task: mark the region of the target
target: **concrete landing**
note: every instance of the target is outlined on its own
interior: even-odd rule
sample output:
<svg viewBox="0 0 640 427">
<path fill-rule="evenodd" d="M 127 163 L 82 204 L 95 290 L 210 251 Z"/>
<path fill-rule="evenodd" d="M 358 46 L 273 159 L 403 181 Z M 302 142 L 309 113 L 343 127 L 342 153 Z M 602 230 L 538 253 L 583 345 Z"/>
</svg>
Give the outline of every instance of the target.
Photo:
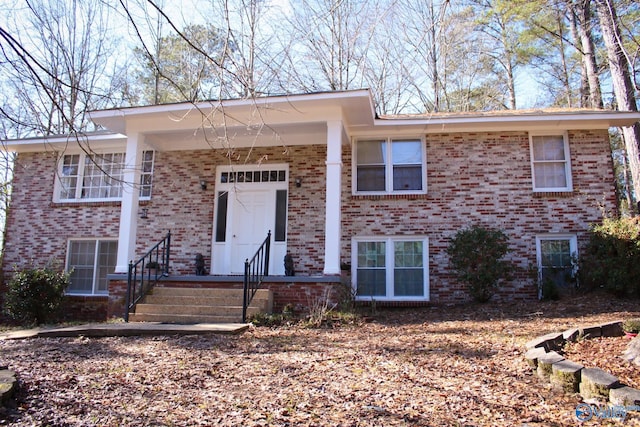
<svg viewBox="0 0 640 427">
<path fill-rule="evenodd" d="M 141 336 L 176 335 L 194 335 L 217 334 L 235 335 L 240 334 L 247 330 L 250 325 L 241 323 L 228 323 L 214 324 L 210 323 L 190 324 L 172 324 L 153 322 L 131 322 L 127 323 L 105 323 L 78 325 L 58 328 L 38 328 L 0 333 L 0 340 L 11 340 L 33 338 L 56 337 L 75 337 L 79 336 L 96 337 Z"/>
</svg>

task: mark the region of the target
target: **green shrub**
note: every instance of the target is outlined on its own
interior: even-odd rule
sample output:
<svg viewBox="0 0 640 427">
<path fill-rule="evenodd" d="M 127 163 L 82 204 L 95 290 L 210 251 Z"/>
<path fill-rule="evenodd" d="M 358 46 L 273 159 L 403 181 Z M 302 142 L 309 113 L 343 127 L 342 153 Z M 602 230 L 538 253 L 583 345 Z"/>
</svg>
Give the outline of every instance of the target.
<svg viewBox="0 0 640 427">
<path fill-rule="evenodd" d="M 293 319 L 292 315 L 287 313 L 258 313 L 250 316 L 249 322 L 256 326 L 271 327 L 275 327 L 282 326 L 291 322 Z"/>
<path fill-rule="evenodd" d="M 640 297 L 640 218 L 605 219 L 601 224 L 592 226 L 589 236 L 589 241 L 585 249 L 581 254 L 579 263 L 580 267 L 579 273 L 580 285 L 587 290 L 598 288 L 603 288 L 617 296 L 631 296 Z"/>
<path fill-rule="evenodd" d="M 23 324 L 41 324 L 57 320 L 58 312 L 64 297 L 64 292 L 70 282 L 70 273 L 60 272 L 47 267 L 43 268 L 29 268 L 15 272 L 13 277 L 8 284 L 8 288 L 4 300 L 4 312 L 11 318 Z"/>
<path fill-rule="evenodd" d="M 560 292 L 556 283 L 552 280 L 547 278 L 548 279 L 543 279 L 542 283 L 541 296 L 541 300 L 547 301 L 556 300 L 560 300 Z"/>
<path fill-rule="evenodd" d="M 633 319 L 628 319 L 624 321 L 623 320 L 622 327 L 623 331 L 631 333 L 636 333 L 640 332 L 640 319 L 636 318 L 631 318 Z"/>
<path fill-rule="evenodd" d="M 479 226 L 475 226 L 459 231 L 452 239 L 447 249 L 450 265 L 455 272 L 458 280 L 466 284 L 473 299 L 479 302 L 485 302 L 489 300 L 498 288 L 500 281 L 508 278 L 508 273 L 511 268 L 511 263 L 502 259 L 508 252 L 508 237 L 500 230 L 489 229 Z"/>
</svg>

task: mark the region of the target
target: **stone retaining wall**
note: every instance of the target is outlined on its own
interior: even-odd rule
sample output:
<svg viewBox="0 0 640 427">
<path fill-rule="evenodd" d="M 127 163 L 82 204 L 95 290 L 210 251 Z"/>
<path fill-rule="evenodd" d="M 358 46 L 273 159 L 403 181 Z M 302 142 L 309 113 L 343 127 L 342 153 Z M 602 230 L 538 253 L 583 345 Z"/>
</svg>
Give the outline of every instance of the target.
<svg viewBox="0 0 640 427">
<path fill-rule="evenodd" d="M 585 401 L 609 402 L 614 405 L 631 406 L 640 406 L 640 390 L 635 389 L 621 384 L 618 378 L 601 369 L 593 368 L 587 368 L 564 358 L 560 352 L 567 342 L 574 342 L 579 339 L 584 339 L 600 337 L 616 337 L 623 336 L 622 322 L 618 321 L 590 327 L 570 329 L 560 333 L 553 333 L 542 336 L 530 341 L 526 345 L 527 351 L 525 357 L 540 378 L 551 383 L 554 387 L 571 393 L 579 393 Z"/>
<path fill-rule="evenodd" d="M 14 372 L 5 367 L 0 367 L 0 404 L 4 405 L 3 404 L 12 397 L 15 390 L 16 384 L 16 378 Z"/>
</svg>

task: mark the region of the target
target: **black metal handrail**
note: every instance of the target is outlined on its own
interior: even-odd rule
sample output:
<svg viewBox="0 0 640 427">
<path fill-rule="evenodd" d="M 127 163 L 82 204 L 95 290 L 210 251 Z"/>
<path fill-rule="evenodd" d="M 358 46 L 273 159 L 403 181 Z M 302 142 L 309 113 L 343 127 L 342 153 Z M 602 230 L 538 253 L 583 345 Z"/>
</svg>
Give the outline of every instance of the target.
<svg viewBox="0 0 640 427">
<path fill-rule="evenodd" d="M 244 277 L 244 288 L 242 322 L 245 323 L 247 319 L 247 309 L 251 302 L 255 294 L 262 284 L 264 277 L 269 275 L 269 261 L 271 234 L 271 231 L 269 231 L 267 236 L 251 260 L 247 259 L 245 262 Z"/>
<path fill-rule="evenodd" d="M 129 265 L 125 312 L 124 317 L 126 323 L 129 319 L 129 313 L 134 310 L 136 305 L 153 287 L 163 277 L 167 277 L 169 272 L 171 234 L 170 230 L 165 237 L 136 262 L 130 261 Z"/>
</svg>

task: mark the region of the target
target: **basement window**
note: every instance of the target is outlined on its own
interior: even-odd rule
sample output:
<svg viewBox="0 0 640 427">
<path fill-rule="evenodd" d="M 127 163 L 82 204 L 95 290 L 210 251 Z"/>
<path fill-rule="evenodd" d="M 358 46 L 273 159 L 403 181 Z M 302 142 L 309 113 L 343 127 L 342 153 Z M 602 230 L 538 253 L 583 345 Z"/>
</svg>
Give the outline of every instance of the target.
<svg viewBox="0 0 640 427">
<path fill-rule="evenodd" d="M 544 235 L 536 236 L 536 246 L 539 281 L 541 286 L 546 282 L 550 282 L 560 289 L 567 289 L 573 286 L 576 272 L 574 262 L 577 252 L 577 236 L 570 234 L 546 234 Z"/>
<path fill-rule="evenodd" d="M 356 292 L 356 299 L 365 301 L 380 300 L 429 301 L 428 246 L 428 241 L 427 237 L 397 238 L 389 238 L 357 238 L 352 241 L 352 246 L 354 250 L 352 263 L 354 267 L 353 276 L 353 285 Z"/>
<path fill-rule="evenodd" d="M 71 271 L 71 283 L 65 293 L 75 295 L 107 295 L 108 291 L 107 274 L 114 273 L 117 260 L 117 250 L 118 242 L 114 240 L 81 239 L 83 240 L 69 240 L 67 255 L 67 271 Z"/>
</svg>

